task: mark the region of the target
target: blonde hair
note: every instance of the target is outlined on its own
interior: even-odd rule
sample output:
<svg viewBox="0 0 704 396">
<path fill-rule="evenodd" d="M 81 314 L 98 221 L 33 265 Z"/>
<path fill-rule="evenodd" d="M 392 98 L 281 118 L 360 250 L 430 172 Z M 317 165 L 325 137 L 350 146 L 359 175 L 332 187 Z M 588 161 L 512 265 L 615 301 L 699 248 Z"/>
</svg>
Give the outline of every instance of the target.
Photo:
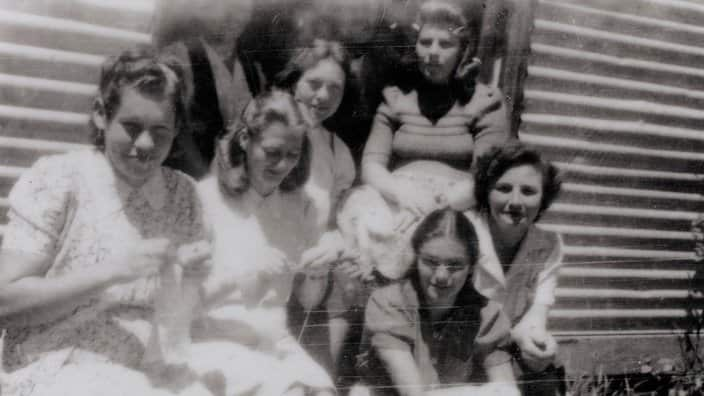
<svg viewBox="0 0 704 396">
<path fill-rule="evenodd" d="M 217 143 L 215 158 L 217 176 L 222 190 L 227 194 L 236 195 L 243 193 L 249 188 L 249 177 L 246 164 L 247 152 L 241 143 L 243 137 L 256 138 L 270 125 L 275 122 L 279 122 L 285 125 L 293 132 L 300 132 L 303 136 L 303 145 L 301 155 L 298 162 L 291 172 L 285 177 L 279 187 L 283 191 L 292 191 L 302 186 L 307 180 L 310 172 L 311 150 L 307 132 L 310 126 L 303 114 L 300 106 L 290 93 L 277 89 L 265 92 L 252 99 L 245 108 L 240 118 L 228 127 L 228 131 Z"/>
</svg>

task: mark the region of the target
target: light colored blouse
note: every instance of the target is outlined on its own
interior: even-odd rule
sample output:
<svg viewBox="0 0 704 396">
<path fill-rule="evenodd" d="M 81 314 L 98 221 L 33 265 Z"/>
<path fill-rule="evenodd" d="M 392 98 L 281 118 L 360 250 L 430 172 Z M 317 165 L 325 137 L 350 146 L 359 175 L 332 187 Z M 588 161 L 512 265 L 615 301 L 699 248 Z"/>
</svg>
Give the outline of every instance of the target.
<svg viewBox="0 0 704 396">
<path fill-rule="evenodd" d="M 101 152 L 86 150 L 41 158 L 34 166 L 23 174 L 10 193 L 9 223 L 4 234 L 3 249 L 25 252 L 52 257 L 44 275 L 49 278 L 95 266 L 117 259 L 137 241 L 154 238 L 168 238 L 176 249 L 179 245 L 203 240 L 205 234 L 202 221 L 202 210 L 197 198 L 195 186 L 189 178 L 178 171 L 162 168 L 140 188 L 134 189 L 117 177 L 105 156 Z M 138 367 L 149 335 L 154 298 L 159 282 L 158 276 L 149 278 L 114 286 L 94 296 L 56 310 L 50 315 L 17 315 L 6 319 L 2 325 L 8 329 L 4 355 L 4 366 L 11 370 L 34 364 L 41 369 L 42 361 L 57 360 L 56 355 L 69 362 L 100 361 Z M 40 374 L 52 376 L 59 366 Z"/>
<path fill-rule="evenodd" d="M 312 148 L 311 175 L 304 189 L 312 200 L 316 213 L 316 221 L 319 227 L 324 231 L 331 223 L 339 201 L 344 191 L 351 187 L 356 177 L 354 162 L 348 147 L 339 137 L 319 125 L 312 129 L 309 134 Z"/>
<path fill-rule="evenodd" d="M 251 188 L 238 197 L 225 196 L 220 190 L 216 176 L 211 176 L 200 182 L 198 188 L 213 235 L 213 268 L 206 285 L 209 294 L 217 296 L 206 313 L 204 332 L 211 336 L 215 333 L 239 334 L 241 344 L 271 346 L 281 339 L 289 336 L 286 326 L 286 304 L 292 293 L 294 278 L 302 253 L 315 242 L 315 210 L 311 201 L 302 191 L 284 192 L 277 190 L 264 198 Z M 273 259 L 274 251 L 278 251 L 285 256 L 288 268 L 268 282 L 260 278 L 262 261 Z"/>
<path fill-rule="evenodd" d="M 471 215 L 475 227 L 481 248 L 487 257 L 481 269 L 481 274 L 475 273 L 475 286 L 486 296 L 501 302 L 505 305 L 504 309 L 514 313 L 508 313 L 514 325 L 532 304 L 551 306 L 555 303 L 555 293 L 559 270 L 563 264 L 562 241 L 558 234 L 546 231 L 535 225 L 529 229 L 521 244 L 506 274 L 499 260 L 485 217 L 481 215 Z"/>
</svg>

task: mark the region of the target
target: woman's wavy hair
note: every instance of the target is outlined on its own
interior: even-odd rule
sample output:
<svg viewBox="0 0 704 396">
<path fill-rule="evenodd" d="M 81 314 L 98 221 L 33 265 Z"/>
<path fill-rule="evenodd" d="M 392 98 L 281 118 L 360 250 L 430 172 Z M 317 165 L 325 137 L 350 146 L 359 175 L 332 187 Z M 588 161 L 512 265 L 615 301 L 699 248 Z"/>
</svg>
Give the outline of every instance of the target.
<svg viewBox="0 0 704 396">
<path fill-rule="evenodd" d="M 301 105 L 296 102 L 290 93 L 276 89 L 264 92 L 251 100 L 244 110 L 240 118 L 228 127 L 226 134 L 218 139 L 215 156 L 216 172 L 220 187 L 224 192 L 230 195 L 238 195 L 244 193 L 251 186 L 247 166 L 247 152 L 241 143 L 244 137 L 248 137 L 250 141 L 259 137 L 262 131 L 275 122 L 280 122 L 290 129 L 300 132 L 303 137 L 303 145 L 299 161 L 292 170 L 283 180 L 279 187 L 281 191 L 289 192 L 298 189 L 308 180 L 312 155 L 310 142 L 308 136 L 309 124 L 303 116 Z"/>
<path fill-rule="evenodd" d="M 329 129 L 333 129 L 329 123 L 342 109 L 346 104 L 350 104 L 354 99 L 353 88 L 354 86 L 350 69 L 350 57 L 347 51 L 340 42 L 336 41 L 319 38 L 314 38 L 310 47 L 305 47 L 298 49 L 287 63 L 283 70 L 276 75 L 274 85 L 279 88 L 287 90 L 293 94 L 295 91 L 295 86 L 306 71 L 316 66 L 319 62 L 329 59 L 333 61 L 339 65 L 343 71 L 345 78 L 345 83 L 343 95 L 341 103 L 335 113 L 331 115 L 328 119 L 323 121 L 323 125 Z"/>
<path fill-rule="evenodd" d="M 418 226 L 411 237 L 411 245 L 414 256 L 417 256 L 423 245 L 434 238 L 452 238 L 458 241 L 466 249 L 466 253 L 470 260 L 470 269 L 468 277 L 458 295 L 458 299 L 468 293 L 476 293 L 471 279 L 472 269 L 476 264 L 479 258 L 479 246 L 478 237 L 474 227 L 470 220 L 461 212 L 448 208 L 436 210 L 427 215 Z M 409 277 L 415 282 L 419 282 L 419 275 L 417 257 L 413 261 L 408 273 Z"/>
<path fill-rule="evenodd" d="M 417 42 L 418 36 L 423 27 L 427 25 L 440 27 L 448 30 L 459 38 L 462 55 L 455 70 L 450 86 L 461 104 L 467 103 L 473 95 L 477 77 L 480 71 L 481 61 L 476 57 L 481 29 L 481 23 L 483 15 L 483 1 L 477 0 L 427 0 L 421 4 L 418 15 L 412 29 L 415 33 L 408 39 L 413 46 Z M 416 51 L 409 51 L 402 61 L 402 67 L 407 77 L 404 85 L 408 84 L 415 85 L 419 74 L 417 70 L 419 60 Z"/>
<path fill-rule="evenodd" d="M 477 159 L 475 178 L 475 197 L 479 211 L 489 211 L 489 195 L 496 183 L 509 169 L 524 165 L 534 166 L 542 176 L 543 193 L 540 208 L 536 222 L 545 210 L 549 208 L 558 195 L 561 189 L 561 179 L 557 168 L 549 162 L 544 160 L 537 150 L 526 145 L 515 139 L 501 146 L 494 147 Z"/>
<path fill-rule="evenodd" d="M 89 129 L 92 143 L 98 149 L 103 151 L 105 147 L 105 131 L 96 124 L 95 113 L 102 112 L 107 123 L 111 122 L 120 106 L 124 89 L 130 87 L 146 95 L 159 98 L 166 98 L 172 102 L 175 118 L 175 132 L 180 132 L 187 124 L 187 116 L 185 104 L 185 90 L 183 82 L 184 73 L 180 63 L 176 58 L 161 56 L 153 45 L 140 45 L 134 48 L 129 49 L 116 56 L 108 58 L 103 64 L 101 68 L 97 94 L 93 103 L 93 111 L 89 120 Z"/>
</svg>

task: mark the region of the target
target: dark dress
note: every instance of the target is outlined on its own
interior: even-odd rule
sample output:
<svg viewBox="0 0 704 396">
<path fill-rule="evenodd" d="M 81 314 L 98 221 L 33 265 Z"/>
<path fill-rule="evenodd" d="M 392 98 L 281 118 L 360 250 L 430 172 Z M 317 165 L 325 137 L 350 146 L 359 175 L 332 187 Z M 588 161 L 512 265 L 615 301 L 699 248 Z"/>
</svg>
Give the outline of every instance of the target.
<svg viewBox="0 0 704 396">
<path fill-rule="evenodd" d="M 378 355 L 380 349 L 392 349 L 407 350 L 412 354 L 427 390 L 446 384 L 469 383 L 474 382 L 486 368 L 510 362 L 511 357 L 507 350 L 510 327 L 508 319 L 496 303 L 485 298 L 470 287 L 462 291 L 456 301 L 456 305 L 442 321 L 433 323 L 416 281 L 407 279 L 384 287 L 373 292 L 366 309 L 363 340 L 357 368 L 364 382 L 375 395 L 397 394 L 389 373 Z"/>
</svg>

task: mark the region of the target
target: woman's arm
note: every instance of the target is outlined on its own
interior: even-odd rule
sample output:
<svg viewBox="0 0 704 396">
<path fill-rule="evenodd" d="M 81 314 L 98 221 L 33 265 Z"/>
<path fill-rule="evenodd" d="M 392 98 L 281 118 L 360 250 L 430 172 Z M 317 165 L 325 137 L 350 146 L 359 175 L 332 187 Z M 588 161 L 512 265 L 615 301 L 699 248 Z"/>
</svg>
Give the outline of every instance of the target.
<svg viewBox="0 0 704 396">
<path fill-rule="evenodd" d="M 169 243 L 167 239 L 155 239 L 142 242 L 128 253 L 113 262 L 69 272 L 59 276 L 48 278 L 44 276 L 52 257 L 10 250 L 0 251 L 0 316 L 15 314 L 30 310 L 35 314 L 37 309 L 47 311 L 86 297 L 103 290 L 111 285 L 130 281 L 155 274 L 166 260 Z"/>
<path fill-rule="evenodd" d="M 393 130 L 394 126 L 390 112 L 391 111 L 386 104 L 382 103 L 379 108 L 375 117 L 371 132 L 365 146 L 362 162 L 362 173 L 361 178 L 363 183 L 370 185 L 380 192 L 385 199 L 391 202 L 398 203 L 398 198 L 394 186 L 395 183 L 388 168 L 392 148 Z"/>
<path fill-rule="evenodd" d="M 376 353 L 388 372 L 395 387 L 399 395 L 404 396 L 412 396 L 425 395 L 425 392 L 422 378 L 416 363 L 409 349 L 380 348 L 376 348 Z"/>
</svg>

